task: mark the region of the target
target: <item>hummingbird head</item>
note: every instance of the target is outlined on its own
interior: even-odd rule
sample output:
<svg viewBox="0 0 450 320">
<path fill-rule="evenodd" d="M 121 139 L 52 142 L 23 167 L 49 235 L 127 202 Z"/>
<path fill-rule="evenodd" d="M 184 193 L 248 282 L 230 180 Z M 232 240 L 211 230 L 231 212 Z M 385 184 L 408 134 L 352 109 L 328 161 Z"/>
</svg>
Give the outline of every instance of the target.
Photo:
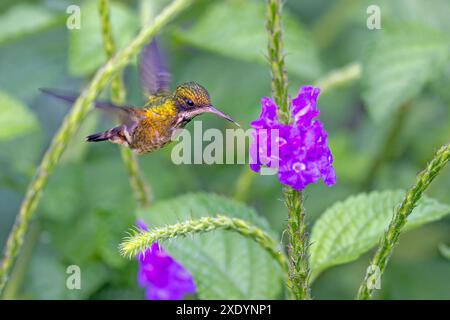
<svg viewBox="0 0 450 320">
<path fill-rule="evenodd" d="M 196 116 L 200 114 L 207 113 L 213 113 L 230 121 L 234 123 L 239 126 L 232 118 L 217 109 L 212 105 L 209 93 L 204 87 L 194 82 L 189 82 L 179 85 L 176 89 L 174 95 L 174 99 L 176 103 L 178 109 L 180 113 L 186 120 L 192 120 Z"/>
</svg>

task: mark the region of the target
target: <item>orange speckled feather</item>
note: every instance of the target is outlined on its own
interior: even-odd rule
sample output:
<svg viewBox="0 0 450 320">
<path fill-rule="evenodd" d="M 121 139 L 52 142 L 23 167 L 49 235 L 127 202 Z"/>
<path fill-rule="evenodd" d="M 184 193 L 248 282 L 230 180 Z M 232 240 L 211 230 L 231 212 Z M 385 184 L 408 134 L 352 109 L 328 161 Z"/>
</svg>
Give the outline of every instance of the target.
<svg viewBox="0 0 450 320">
<path fill-rule="evenodd" d="M 139 153 L 146 153 L 160 148 L 170 142 L 173 132 L 176 128 L 173 123 L 178 113 L 174 101 L 170 97 L 162 96 L 150 96 L 146 105 L 142 112 L 143 118 L 136 127 L 132 134 L 132 144 L 129 146 L 134 149 Z"/>
</svg>

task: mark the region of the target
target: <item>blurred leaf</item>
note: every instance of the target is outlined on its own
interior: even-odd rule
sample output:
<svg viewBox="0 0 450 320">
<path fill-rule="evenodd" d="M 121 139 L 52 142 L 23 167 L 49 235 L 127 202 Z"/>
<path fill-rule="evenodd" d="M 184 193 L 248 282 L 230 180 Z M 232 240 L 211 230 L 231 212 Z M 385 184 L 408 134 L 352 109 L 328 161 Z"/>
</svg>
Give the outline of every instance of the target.
<svg viewBox="0 0 450 320">
<path fill-rule="evenodd" d="M 442 243 L 442 244 L 439 245 L 439 250 L 442 256 L 447 259 L 450 260 L 450 246 L 448 246 Z"/>
<path fill-rule="evenodd" d="M 95 132 L 98 123 L 99 115 L 98 113 L 92 113 L 82 122 L 80 127 L 77 131 L 71 138 L 66 149 L 63 154 L 61 159 L 61 163 L 78 162 L 82 162 L 85 158 L 88 151 L 89 144 L 85 140 L 86 136 Z"/>
<path fill-rule="evenodd" d="M 355 150 L 351 144 L 351 138 L 348 134 L 342 133 L 338 133 L 330 137 L 329 144 L 332 151 L 334 160 L 333 164 L 340 181 L 358 183 L 364 175 L 370 162 L 370 159 L 368 155 L 358 150 Z"/>
<path fill-rule="evenodd" d="M 24 3 L 16 5 L 0 16 L 0 46 L 4 41 L 12 40 L 25 35 L 38 32 L 48 27 L 55 25 L 58 21 L 62 21 L 61 17 L 54 14 L 41 6 Z"/>
<path fill-rule="evenodd" d="M 3 140 L 10 139 L 14 137 L 22 135 L 28 132 L 32 131 L 37 128 L 38 124 L 32 112 L 24 105 L 20 101 L 16 100 L 5 93 L 0 91 L 0 141 Z"/>
<path fill-rule="evenodd" d="M 127 175 L 119 154 L 118 146 L 110 145 L 111 148 L 115 149 L 116 153 L 114 157 L 103 159 L 83 165 L 85 181 L 84 190 L 84 201 L 91 204 L 94 208 L 120 213 L 124 215 L 134 216 L 133 210 L 135 203 Z"/>
<path fill-rule="evenodd" d="M 81 289 L 68 290 L 65 286 L 64 299 L 88 299 L 93 293 L 99 289 L 106 283 L 110 280 L 110 272 L 106 266 L 102 263 L 94 261 L 89 261 L 88 263 L 79 265 L 80 269 L 81 279 Z M 66 280 L 70 274 L 65 273 Z M 69 264 L 65 265 L 66 271 Z"/>
<path fill-rule="evenodd" d="M 96 235 L 98 227 L 98 221 L 91 210 L 89 211 L 81 212 L 76 218 L 65 223 L 55 223 L 49 224 L 48 228 L 51 234 L 52 244 L 58 251 L 66 261 L 72 261 L 77 263 L 75 264 L 85 264 L 94 259 L 97 252 Z"/>
<path fill-rule="evenodd" d="M 266 7 L 264 2 L 250 0 L 244 1 L 229 0 L 217 2 L 209 6 L 205 12 L 198 19 L 193 27 L 185 30 L 178 30 L 176 34 L 180 39 L 200 48 L 219 53 L 234 58 L 263 63 L 267 64 L 266 54 L 267 50 L 267 35 L 265 27 Z M 314 44 L 307 33 L 294 16 L 285 11 L 283 19 L 283 24 L 285 32 L 285 38 L 286 66 L 289 72 L 294 73 L 301 78 L 312 79 L 318 76 L 321 71 L 320 62 Z"/>
<path fill-rule="evenodd" d="M 38 88 L 43 87 L 49 87 L 61 84 L 66 77 L 66 59 L 67 61 L 66 47 L 61 45 L 66 42 L 66 30 L 54 28 L 48 31 L 34 34 L 21 38 L 2 46 L 0 52 L 0 69 L 2 72 L 0 79 L 0 87 L 14 96 L 24 101 L 30 101 L 30 98 L 40 95 Z"/>
<path fill-rule="evenodd" d="M 173 256 L 181 262 L 194 276 L 198 289 L 200 299 L 274 299 L 280 294 L 282 274 L 281 269 L 265 250 L 251 240 L 231 232 L 215 232 L 174 241 L 164 244 Z M 256 212 L 245 205 L 214 194 L 190 194 L 157 203 L 152 208 L 141 211 L 141 215 L 150 228 L 206 216 L 225 215 L 244 219 L 268 231 L 267 224 L 265 220 L 257 216 Z"/>
<path fill-rule="evenodd" d="M 0 176 L 5 175 L 10 175 L 18 173 L 25 176 L 27 184 L 29 178 L 33 175 L 36 169 L 36 164 L 41 155 L 43 143 L 43 135 L 41 130 L 37 130 L 26 133 L 28 134 L 15 137 L 13 139 L 5 140 L 0 142 L 0 164 L 4 169 L 0 174 Z M 24 189 L 27 185 L 23 185 Z"/>
<path fill-rule="evenodd" d="M 29 296 L 36 299 L 85 299 L 89 298 L 91 294 L 97 290 L 107 281 L 110 276 L 107 267 L 100 263 L 95 261 L 84 262 L 73 260 L 71 262 L 63 261 L 59 256 L 54 254 L 52 248 L 41 244 L 37 249 L 32 257 L 24 286 L 25 298 Z M 67 268 L 71 265 L 77 265 L 80 269 L 80 279 L 81 289 L 67 289 L 66 280 L 71 275 L 67 273 Z"/>
<path fill-rule="evenodd" d="M 387 20 L 394 21 L 398 23 L 409 23 L 414 22 L 419 23 L 440 31 L 448 35 L 448 31 L 450 27 L 450 19 L 448 19 L 448 12 L 450 12 L 450 2 L 446 0 L 435 0 L 431 1 L 413 0 L 398 0 L 394 1 L 390 0 L 379 0 L 379 5 L 382 9 L 382 15 L 383 22 Z"/>
<path fill-rule="evenodd" d="M 450 91 L 448 89 L 450 82 L 450 63 L 446 63 L 437 74 L 430 84 L 430 90 L 432 95 L 443 100 L 448 107 L 450 107 Z"/>
<path fill-rule="evenodd" d="M 66 269 L 63 264 L 48 248 L 38 247 L 35 251 L 30 262 L 30 266 L 27 271 L 26 281 L 24 282 L 25 288 L 25 295 L 31 295 L 31 298 L 36 299 L 63 299 L 66 288 Z"/>
<path fill-rule="evenodd" d="M 422 26 L 410 25 L 405 24 L 401 27 L 386 29 L 382 30 L 380 35 L 368 50 L 369 53 L 363 66 L 363 97 L 367 105 L 369 112 L 377 122 L 382 122 L 389 118 L 399 106 L 407 102 L 419 94 L 425 84 L 429 81 L 448 59 L 448 52 L 449 46 L 446 38 L 441 34 Z"/>
<path fill-rule="evenodd" d="M 132 224 L 135 217 L 134 212 L 115 212 L 102 210 L 98 210 L 95 212 L 96 218 L 96 236 L 95 240 L 97 247 L 97 251 L 102 260 L 111 267 L 118 268 L 122 267 L 129 262 L 120 255 L 117 250 L 123 235 L 124 226 Z"/>
<path fill-rule="evenodd" d="M 85 208 L 86 203 L 83 199 L 84 185 L 83 173 L 84 171 L 82 165 L 73 165 L 71 166 L 62 166 L 57 168 L 54 174 L 50 176 L 43 199 L 41 207 L 42 211 L 41 215 L 46 218 L 61 223 L 77 217 Z"/>
<path fill-rule="evenodd" d="M 134 222 L 134 203 L 128 180 L 119 156 L 114 159 L 107 158 L 89 163 L 67 163 L 63 166 L 58 167 L 51 177 L 47 188 L 42 200 L 41 210 L 53 239 L 53 244 L 65 259 L 81 264 L 90 261 L 94 258 L 100 257 L 104 263 L 114 268 L 122 266 L 127 261 L 122 258 L 117 250 L 125 228 Z M 70 229 L 70 234 L 66 233 Z"/>
<path fill-rule="evenodd" d="M 69 57 L 69 72 L 73 75 L 79 76 L 88 75 L 93 72 L 106 61 L 106 56 L 103 45 L 99 15 L 97 5 L 95 1 L 84 1 L 81 7 L 82 16 L 81 19 L 81 29 L 70 30 Z M 120 48 L 131 40 L 139 28 L 139 21 L 127 6 L 114 1 L 111 5 L 111 11 L 110 15 L 111 19 L 113 37 L 117 47 Z"/>
<path fill-rule="evenodd" d="M 450 288 L 448 280 L 449 268 L 449 261 L 437 260 L 433 260 L 393 262 L 383 275 L 383 280 L 380 295 L 380 299 L 402 300 L 446 300 L 450 299 Z"/>
<path fill-rule="evenodd" d="M 359 256 L 367 251 L 377 243 L 388 226 L 395 209 L 401 202 L 404 196 L 404 191 L 384 191 L 378 192 L 365 193 L 353 196 L 342 202 L 338 202 L 324 212 L 314 225 L 311 237 L 311 254 L 310 258 L 313 280 L 324 270 L 332 266 L 356 260 Z M 450 213 L 450 206 L 424 196 L 408 218 L 405 230 L 409 230 L 439 219 Z"/>
</svg>

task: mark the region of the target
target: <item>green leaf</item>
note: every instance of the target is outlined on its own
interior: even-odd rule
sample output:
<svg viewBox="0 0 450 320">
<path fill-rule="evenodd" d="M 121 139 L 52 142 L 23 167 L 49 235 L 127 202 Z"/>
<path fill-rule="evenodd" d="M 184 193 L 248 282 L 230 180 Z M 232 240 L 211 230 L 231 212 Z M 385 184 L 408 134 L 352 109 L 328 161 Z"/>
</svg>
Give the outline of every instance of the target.
<svg viewBox="0 0 450 320">
<path fill-rule="evenodd" d="M 439 246 L 439 250 L 441 254 L 445 259 L 450 260 L 450 246 L 444 245 L 446 244 L 441 243 Z"/>
<path fill-rule="evenodd" d="M 311 236 L 311 251 L 310 260 L 313 279 L 324 270 L 332 266 L 355 260 L 364 253 L 377 244 L 389 224 L 395 209 L 402 201 L 405 193 L 404 191 L 384 191 L 382 192 L 372 192 L 368 194 L 363 193 L 349 198 L 342 202 L 338 202 L 324 212 L 314 225 Z M 404 230 L 416 228 L 426 223 L 437 220 L 450 213 L 450 206 L 424 196 L 409 217 Z"/>
<path fill-rule="evenodd" d="M 53 248 L 40 244 L 39 243 L 31 259 L 24 283 L 24 295 L 18 298 L 23 299 L 88 299 L 93 293 L 101 288 L 107 281 L 110 276 L 110 272 L 106 266 L 96 261 L 81 262 L 75 259 L 68 260 L 64 260 L 59 256 L 55 254 Z M 73 275 L 73 273 L 68 273 L 67 268 L 72 265 L 80 267 L 80 289 L 68 289 L 67 282 L 69 276 Z"/>
<path fill-rule="evenodd" d="M 435 0 L 431 1 L 415 0 L 398 0 L 394 1 L 390 0 L 381 0 L 378 4 L 382 10 L 382 17 L 383 23 L 386 21 L 394 21 L 398 23 L 408 23 L 412 21 L 422 24 L 434 29 L 442 32 L 449 36 L 448 31 L 450 28 L 450 19 L 448 19 L 448 12 L 450 12 L 450 2 L 446 0 Z"/>
<path fill-rule="evenodd" d="M 24 105 L 19 101 L 10 96 L 5 93 L 0 91 L 0 141 L 10 139 L 27 133 L 37 128 L 38 124 L 32 112 Z"/>
<path fill-rule="evenodd" d="M 381 122 L 389 118 L 400 106 L 413 98 L 420 93 L 424 85 L 428 83 L 448 59 L 448 43 L 446 38 L 441 34 L 422 26 L 414 26 L 405 24 L 401 27 L 382 30 L 380 36 L 376 38 L 369 48 L 369 53 L 363 65 L 363 97 L 367 105 L 369 113 L 376 121 Z"/>
<path fill-rule="evenodd" d="M 66 277 L 67 279 L 66 269 L 60 259 L 54 255 L 52 255 L 50 249 L 39 244 L 31 258 L 24 283 L 24 290 L 25 294 L 28 299 L 63 299 L 66 289 Z"/>
<path fill-rule="evenodd" d="M 91 163 L 67 163 L 57 168 L 55 173 L 51 176 L 40 206 L 40 215 L 44 220 L 54 242 L 54 246 L 63 257 L 80 263 L 86 263 L 96 257 L 101 259 L 104 264 L 114 268 L 121 268 L 127 262 L 120 255 L 117 249 L 123 236 L 124 226 L 132 224 L 135 219 L 134 201 L 120 157 L 97 159 Z M 71 236 L 66 235 L 68 229 L 72 230 Z"/>
<path fill-rule="evenodd" d="M 225 1 L 219 1 L 209 6 L 205 12 L 198 19 L 191 29 L 179 30 L 175 33 L 180 39 L 200 48 L 222 54 L 230 57 L 252 62 L 258 62 L 267 64 L 266 54 L 267 50 L 267 35 L 265 27 L 266 7 L 263 1 L 256 1 L 250 0 L 244 1 L 229 0 Z M 320 74 L 321 68 L 316 49 L 312 41 L 302 25 L 298 24 L 298 20 L 285 10 L 283 21 L 285 36 L 286 68 L 291 72 L 302 78 L 313 79 Z"/>
<path fill-rule="evenodd" d="M 88 75 L 93 72 L 104 63 L 106 62 L 106 55 L 104 51 L 100 21 L 97 5 L 95 1 L 85 1 L 81 7 L 82 16 L 81 17 L 81 28 L 70 30 L 69 55 L 69 72 L 73 75 L 79 76 Z M 139 27 L 139 21 L 127 6 L 113 1 L 111 5 L 110 19 L 111 19 L 113 38 L 118 49 L 130 41 L 137 31 Z"/>
<path fill-rule="evenodd" d="M 184 265 L 193 275 L 198 288 L 198 294 L 201 299 L 274 299 L 280 294 L 282 275 L 281 269 L 265 250 L 251 240 L 236 234 L 224 231 L 219 231 L 198 236 L 175 240 L 164 244 L 172 255 Z M 214 194 L 189 194 L 155 204 L 152 208 L 143 210 L 140 214 L 149 227 L 155 227 L 207 216 L 223 215 L 240 218 L 250 222 L 268 231 L 267 221 L 257 216 L 255 211 L 245 205 Z"/>
<path fill-rule="evenodd" d="M 6 41 L 15 39 L 22 36 L 38 32 L 54 25 L 58 22 L 62 21 L 61 16 L 56 15 L 48 10 L 47 10 L 41 6 L 24 3 L 14 6 L 2 15 L 0 17 L 0 44 Z"/>
<path fill-rule="evenodd" d="M 66 72 L 67 54 L 66 46 L 64 44 L 67 40 L 67 30 L 64 28 L 52 28 L 43 32 L 32 34 L 26 37 L 22 37 L 13 42 L 9 42 L 1 47 L 0 52 L 0 69 L 3 76 L 0 77 L 0 88 L 23 101 L 31 101 L 38 96 L 42 98 L 42 93 L 37 89 L 43 87 L 59 87 L 68 80 Z M 42 105 L 37 105 L 36 113 L 46 108 Z M 48 103 L 54 105 L 62 105 L 53 99 L 52 101 L 48 100 Z M 42 114 L 44 120 L 52 117 Z"/>
</svg>

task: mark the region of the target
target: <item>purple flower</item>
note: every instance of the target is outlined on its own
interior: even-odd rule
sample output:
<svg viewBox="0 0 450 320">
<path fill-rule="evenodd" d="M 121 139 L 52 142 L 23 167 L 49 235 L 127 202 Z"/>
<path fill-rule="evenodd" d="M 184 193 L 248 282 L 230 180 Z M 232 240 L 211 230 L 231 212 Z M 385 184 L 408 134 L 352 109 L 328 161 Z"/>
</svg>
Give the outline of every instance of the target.
<svg viewBox="0 0 450 320">
<path fill-rule="evenodd" d="M 315 119 L 321 112 L 316 106 L 320 89 L 309 86 L 305 86 L 300 89 L 297 97 L 292 99 L 291 110 L 293 122 L 288 125 L 280 123 L 276 113 L 277 107 L 272 99 L 264 97 L 262 101 L 262 111 L 259 118 L 250 124 L 255 129 L 252 133 L 253 139 L 250 149 L 251 162 L 250 168 L 258 173 L 262 165 L 278 168 L 278 176 L 281 183 L 288 185 L 298 190 L 304 189 L 308 184 L 317 182 L 320 178 L 329 186 L 336 184 L 336 175 L 332 165 L 333 159 L 331 152 L 328 146 L 327 134 L 321 122 Z M 271 136 L 275 134 L 275 139 Z"/>
<path fill-rule="evenodd" d="M 149 300 L 181 300 L 187 294 L 194 294 L 197 290 L 192 276 L 189 271 L 173 258 L 156 242 L 148 249 L 144 253 L 139 253 L 138 258 L 139 267 L 138 274 L 138 285 L 146 289 L 146 298 Z M 137 220 L 137 226 L 141 229 L 147 231 L 148 229 L 143 220 Z"/>
</svg>

